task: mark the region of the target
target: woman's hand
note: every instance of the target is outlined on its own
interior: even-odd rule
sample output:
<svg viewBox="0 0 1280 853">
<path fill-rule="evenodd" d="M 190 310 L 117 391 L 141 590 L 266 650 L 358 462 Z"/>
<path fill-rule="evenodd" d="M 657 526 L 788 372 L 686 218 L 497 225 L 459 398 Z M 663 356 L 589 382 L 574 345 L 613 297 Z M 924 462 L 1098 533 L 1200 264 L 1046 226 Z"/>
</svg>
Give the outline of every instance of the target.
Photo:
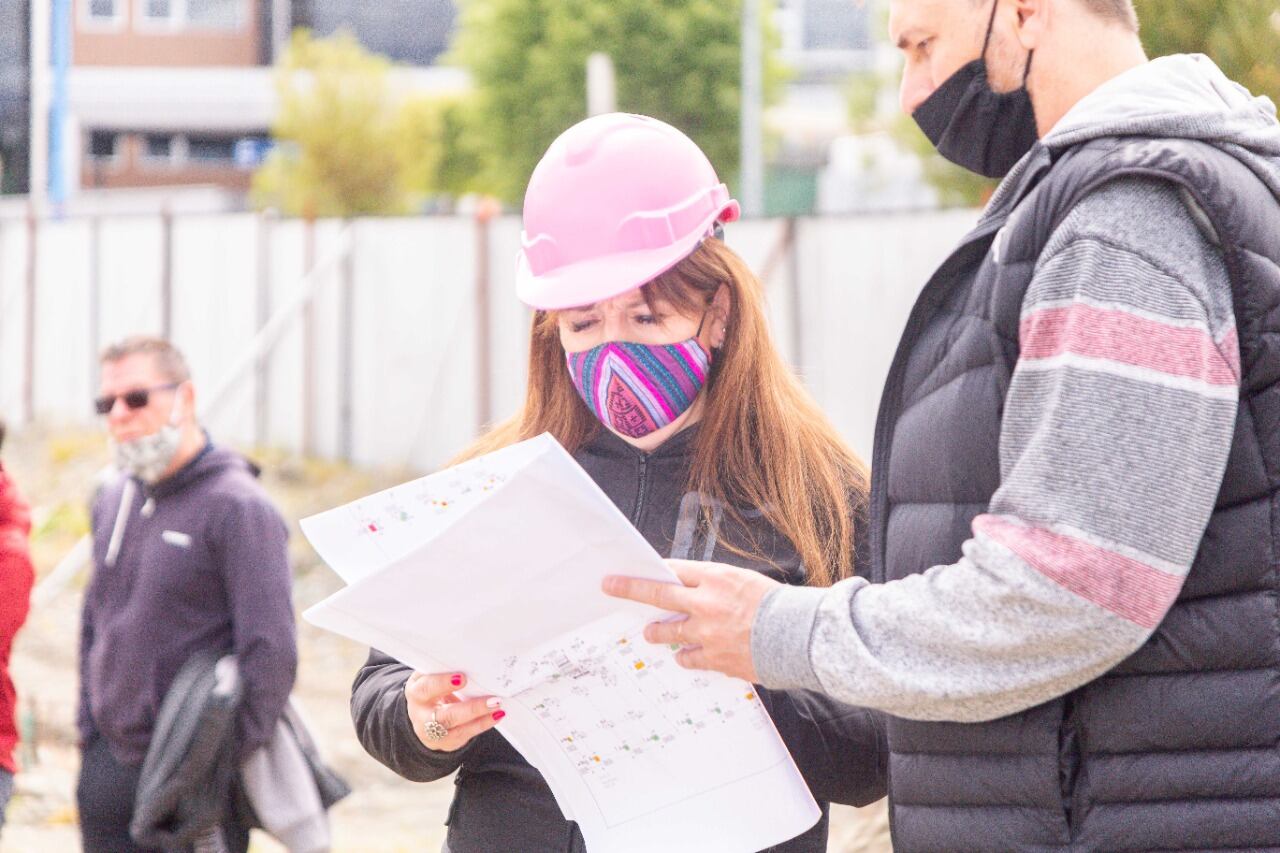
<svg viewBox="0 0 1280 853">
<path fill-rule="evenodd" d="M 465 676 L 458 673 L 427 674 L 414 671 L 406 683 L 404 690 L 410 720 L 416 735 L 427 748 L 438 751 L 452 752 L 460 749 L 478 735 L 496 726 L 505 715 L 498 697 L 485 697 L 463 700 L 453 693 L 467 683 Z M 433 722 L 443 726 L 447 733 L 441 738 L 430 737 L 430 730 L 435 729 Z"/>
</svg>

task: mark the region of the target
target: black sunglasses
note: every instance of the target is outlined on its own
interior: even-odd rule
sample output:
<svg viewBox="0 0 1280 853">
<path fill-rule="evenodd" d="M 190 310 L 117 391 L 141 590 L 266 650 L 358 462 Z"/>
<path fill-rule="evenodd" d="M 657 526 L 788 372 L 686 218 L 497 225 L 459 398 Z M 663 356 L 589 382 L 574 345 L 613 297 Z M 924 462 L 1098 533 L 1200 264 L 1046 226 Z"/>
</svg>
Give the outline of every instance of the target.
<svg viewBox="0 0 1280 853">
<path fill-rule="evenodd" d="M 110 395 L 97 398 L 94 402 L 95 409 L 99 415 L 108 415 L 113 409 L 117 399 L 122 399 L 128 409 L 133 410 L 141 409 L 148 405 L 151 393 L 158 391 L 172 390 L 178 387 L 181 383 L 169 383 L 148 388 L 132 390 L 120 395 Z"/>
</svg>

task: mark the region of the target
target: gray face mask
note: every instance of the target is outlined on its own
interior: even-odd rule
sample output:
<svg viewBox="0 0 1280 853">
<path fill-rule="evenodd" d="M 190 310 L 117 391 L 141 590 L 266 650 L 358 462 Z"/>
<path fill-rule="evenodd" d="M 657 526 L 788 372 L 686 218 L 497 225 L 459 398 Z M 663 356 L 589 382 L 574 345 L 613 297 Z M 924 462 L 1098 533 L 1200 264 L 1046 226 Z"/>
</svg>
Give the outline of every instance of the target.
<svg viewBox="0 0 1280 853">
<path fill-rule="evenodd" d="M 181 442 L 181 430 L 178 423 L 179 409 L 179 398 L 175 395 L 174 405 L 168 422 L 156 432 L 127 442 L 109 442 L 117 468 L 137 478 L 147 484 L 153 484 L 159 480 L 175 458 Z"/>
</svg>

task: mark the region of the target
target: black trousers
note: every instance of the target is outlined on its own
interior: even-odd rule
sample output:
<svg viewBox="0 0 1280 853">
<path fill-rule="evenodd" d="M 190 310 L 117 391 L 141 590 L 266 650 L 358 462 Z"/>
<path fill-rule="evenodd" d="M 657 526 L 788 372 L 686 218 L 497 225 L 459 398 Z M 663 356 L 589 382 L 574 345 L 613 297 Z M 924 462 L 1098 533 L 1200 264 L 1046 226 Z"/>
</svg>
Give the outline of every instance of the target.
<svg viewBox="0 0 1280 853">
<path fill-rule="evenodd" d="M 110 751 L 104 738 L 96 736 L 82 753 L 82 764 L 76 792 L 83 849 L 84 853 L 162 853 L 141 847 L 130 836 L 129 827 L 141 770 L 140 766 L 126 766 L 117 761 Z M 247 853 L 249 842 L 249 829 L 230 816 L 222 827 L 222 837 L 228 853 Z M 229 808 L 228 815 L 235 814 Z"/>
</svg>

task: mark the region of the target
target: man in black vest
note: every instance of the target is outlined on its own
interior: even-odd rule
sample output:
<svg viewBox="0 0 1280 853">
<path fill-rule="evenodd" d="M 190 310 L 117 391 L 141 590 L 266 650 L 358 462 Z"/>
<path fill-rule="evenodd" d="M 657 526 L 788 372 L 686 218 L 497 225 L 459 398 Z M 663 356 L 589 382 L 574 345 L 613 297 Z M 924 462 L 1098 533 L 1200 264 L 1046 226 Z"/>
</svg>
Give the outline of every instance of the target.
<svg viewBox="0 0 1280 853">
<path fill-rule="evenodd" d="M 877 426 L 870 514 L 870 575 L 826 589 L 782 589 L 726 566 L 677 565 L 690 590 L 614 579 L 606 590 L 690 615 L 678 630 L 686 666 L 718 669 L 778 688 L 809 688 L 889 713 L 890 789 L 895 848 L 904 851 L 1280 849 L 1280 220 L 1280 129 L 1272 102 L 1251 96 L 1202 55 L 1145 59 L 1130 0 L 893 0 L 890 32 L 905 56 L 902 102 L 944 155 L 976 172 L 1005 178 L 979 224 L 926 285 L 910 317 L 886 384 Z M 651 641 L 675 641 L 671 623 L 649 627 Z"/>
</svg>

